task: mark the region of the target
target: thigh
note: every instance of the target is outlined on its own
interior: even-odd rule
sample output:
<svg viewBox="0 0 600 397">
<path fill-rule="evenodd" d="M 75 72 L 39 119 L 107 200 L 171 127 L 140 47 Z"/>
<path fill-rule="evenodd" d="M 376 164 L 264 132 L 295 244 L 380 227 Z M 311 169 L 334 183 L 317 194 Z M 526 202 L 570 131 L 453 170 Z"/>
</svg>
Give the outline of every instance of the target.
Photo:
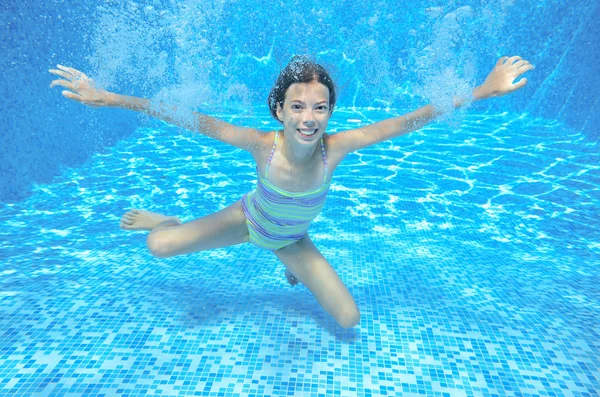
<svg viewBox="0 0 600 397">
<path fill-rule="evenodd" d="M 307 234 L 302 239 L 288 246 L 274 252 L 292 274 L 309 289 L 323 308 L 336 319 L 339 324 L 344 327 L 352 327 L 358 323 L 360 315 L 356 303 L 348 290 L 334 269 L 318 250 Z"/>
<path fill-rule="evenodd" d="M 159 257 L 167 257 L 217 248 L 234 245 L 249 241 L 248 229 L 246 224 L 246 220 L 240 200 L 218 212 L 191 221 L 186 223 L 151 232 L 148 238 L 148 245 L 155 247 Z"/>
</svg>

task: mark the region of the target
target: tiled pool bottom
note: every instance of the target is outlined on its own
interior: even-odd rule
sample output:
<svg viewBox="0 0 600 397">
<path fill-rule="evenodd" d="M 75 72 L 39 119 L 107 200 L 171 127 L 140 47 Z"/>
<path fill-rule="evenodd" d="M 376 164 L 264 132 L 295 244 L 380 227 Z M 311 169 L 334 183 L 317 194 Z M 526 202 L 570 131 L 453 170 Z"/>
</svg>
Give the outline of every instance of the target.
<svg viewBox="0 0 600 397">
<path fill-rule="evenodd" d="M 67 172 L 53 184 L 38 187 L 28 201 L 0 208 L 0 391 L 1 396 L 112 396 L 116 395 L 211 396 L 597 396 L 600 389 L 600 304 L 597 229 L 589 220 L 587 205 L 597 191 L 598 169 L 590 154 L 574 152 L 547 130 L 493 120 L 484 126 L 498 146 L 500 136 L 528 130 L 530 140 L 495 163 L 513 164 L 529 184 L 501 169 L 462 178 L 442 163 L 446 160 L 467 170 L 467 152 L 480 164 L 492 164 L 471 145 L 460 148 L 461 158 L 437 157 L 439 130 L 427 130 L 392 147 L 382 144 L 376 157 L 366 152 L 349 160 L 349 167 L 339 170 L 323 213 L 311 228 L 313 240 L 338 271 L 356 299 L 362 314 L 358 328 L 342 330 L 323 312 L 304 287 L 289 287 L 275 257 L 248 244 L 166 260 L 153 258 L 145 248 L 145 233 L 125 233 L 116 226 L 124 208 L 139 207 L 181 215 L 185 220 L 217 210 L 252 186 L 252 175 L 211 169 L 211 163 L 230 163 L 216 154 L 222 146 L 201 146 L 193 139 L 144 130 L 77 170 Z M 578 199 L 569 201 L 568 194 L 546 198 L 539 183 L 571 184 Z M 521 155 L 524 147 L 535 147 L 542 154 L 529 165 L 543 170 L 530 173 Z M 477 135 L 478 118 L 468 119 L 461 140 L 479 139 L 478 145 L 487 146 Z M 555 165 L 557 156 L 572 164 L 570 174 Z M 407 156 L 417 145 L 422 157 Z M 370 195 L 375 184 L 385 193 Z M 496 198 L 496 191 L 515 193 Z"/>
<path fill-rule="evenodd" d="M 370 240 L 356 253 L 350 243 L 326 250 L 330 257 L 338 257 L 338 268 L 362 310 L 361 324 L 354 330 L 339 329 L 304 289 L 285 285 L 282 268 L 270 254 L 248 246 L 222 250 L 223 258 L 207 258 L 200 254 L 163 261 L 150 259 L 146 253 L 130 247 L 115 247 L 114 258 L 103 258 L 99 252 L 66 261 L 56 273 L 37 274 L 28 280 L 3 283 L 1 391 L 6 396 L 151 395 L 248 396 L 254 395 L 429 396 L 594 396 L 599 391 L 597 318 L 582 311 L 575 319 L 566 305 L 545 308 L 548 296 L 558 296 L 559 291 L 543 291 L 541 301 L 536 300 L 537 286 L 522 287 L 509 282 L 520 275 L 516 265 L 503 277 L 495 276 L 497 264 L 459 252 L 465 260 L 439 262 L 433 257 L 398 261 L 399 254 L 386 248 L 384 243 Z M 489 276 L 491 286 L 475 285 Z M 451 274 L 454 268 L 463 267 L 458 276 Z M 545 285 L 555 274 L 540 280 Z M 366 272 L 369 281 L 360 281 Z"/>
</svg>

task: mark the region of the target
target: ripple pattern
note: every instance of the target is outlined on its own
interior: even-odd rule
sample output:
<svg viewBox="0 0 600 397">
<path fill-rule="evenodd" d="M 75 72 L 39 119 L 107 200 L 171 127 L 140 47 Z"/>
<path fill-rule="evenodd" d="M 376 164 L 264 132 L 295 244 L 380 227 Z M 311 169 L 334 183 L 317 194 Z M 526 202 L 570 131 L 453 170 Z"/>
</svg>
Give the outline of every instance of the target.
<svg viewBox="0 0 600 397">
<path fill-rule="evenodd" d="M 67 169 L 50 183 L 38 186 L 25 202 L 0 205 L 0 395 L 401 395 L 454 396 L 531 395 L 592 396 L 600 389 L 600 237 L 598 210 L 600 203 L 600 157 L 597 144 L 555 122 L 510 114 L 468 114 L 457 129 L 441 123 L 348 156 L 336 172 L 326 207 L 310 228 L 311 236 L 345 281 L 362 311 L 361 324 L 351 331 L 338 328 L 302 286 L 292 289 L 284 281 L 283 269 L 274 256 L 248 244 L 164 260 L 153 258 L 145 248 L 145 233 L 128 233 L 117 228 L 121 214 L 134 207 L 175 215 L 186 221 L 223 209 L 255 186 L 254 164 L 247 153 L 159 122 L 137 129 L 129 137 L 75 169 Z M 398 114 L 393 110 L 339 109 L 332 120 L 332 133 Z M 274 125 L 264 113 L 250 121 L 266 128 Z M 234 121 L 235 115 L 220 115 Z"/>
</svg>

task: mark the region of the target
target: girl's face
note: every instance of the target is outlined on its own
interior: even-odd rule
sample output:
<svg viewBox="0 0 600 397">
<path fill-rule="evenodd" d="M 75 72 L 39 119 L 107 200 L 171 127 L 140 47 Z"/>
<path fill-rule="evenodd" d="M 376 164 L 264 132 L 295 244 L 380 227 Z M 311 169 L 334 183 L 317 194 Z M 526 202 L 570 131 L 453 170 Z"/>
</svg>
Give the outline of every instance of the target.
<svg viewBox="0 0 600 397">
<path fill-rule="evenodd" d="M 327 127 L 331 111 L 329 104 L 329 89 L 324 85 L 318 82 L 312 82 L 308 83 L 295 83 L 290 86 L 286 92 L 284 103 L 282 107 L 278 105 L 277 110 L 277 116 L 283 122 L 286 139 L 290 139 L 302 145 L 311 145 L 316 143 L 324 133 Z"/>
</svg>

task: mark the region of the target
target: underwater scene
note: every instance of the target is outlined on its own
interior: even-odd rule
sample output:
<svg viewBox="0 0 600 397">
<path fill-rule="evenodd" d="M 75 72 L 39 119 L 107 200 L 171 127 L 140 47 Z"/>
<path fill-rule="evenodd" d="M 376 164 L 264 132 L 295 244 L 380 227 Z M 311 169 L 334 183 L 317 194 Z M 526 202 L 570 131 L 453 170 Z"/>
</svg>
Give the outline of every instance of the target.
<svg viewBox="0 0 600 397">
<path fill-rule="evenodd" d="M 10 0 L 0 5 L 0 20 L 7 38 L 1 43 L 4 102 L 0 107 L 0 298 L 0 396 L 597 396 L 600 392 L 600 170 L 598 117 L 599 5 L 594 2 L 472 1 L 354 2 L 337 0 L 327 3 L 246 1 L 103 1 L 75 4 L 64 1 L 24 4 Z M 317 136 L 326 123 L 325 166 L 337 167 L 329 182 L 326 202 L 307 230 L 311 241 L 345 286 L 361 314 L 351 325 L 338 321 L 336 305 L 323 304 L 320 295 L 339 296 L 336 283 L 316 288 L 298 272 L 298 285 L 291 285 L 287 258 L 250 242 L 162 257 L 152 248 L 149 229 L 122 227 L 128 211 L 139 209 L 178 218 L 184 224 L 229 209 L 249 192 L 260 191 L 264 165 L 256 164 L 256 153 L 196 130 L 196 114 L 205 114 L 246 131 L 279 132 L 280 146 L 266 147 L 273 179 L 286 152 L 309 142 L 321 167 L 321 150 L 316 138 L 293 136 L 292 120 L 303 109 L 282 107 L 282 122 L 270 112 L 269 94 L 280 74 L 296 54 L 324 67 L 336 85 L 337 101 L 331 112 L 303 116 L 301 123 Z M 350 151 L 337 166 L 334 144 L 353 131 L 370 131 L 374 123 L 401 118 L 417 109 L 437 109 L 387 139 Z M 518 56 L 535 66 L 515 78 L 528 80 L 520 89 L 479 99 L 478 93 L 500 58 Z M 83 104 L 62 91 L 84 92 L 72 83 L 89 78 L 98 93 L 119 93 L 129 105 Z M 218 218 L 204 218 L 209 231 L 220 227 Z M 314 90 L 297 103 L 311 105 Z"/>
</svg>

